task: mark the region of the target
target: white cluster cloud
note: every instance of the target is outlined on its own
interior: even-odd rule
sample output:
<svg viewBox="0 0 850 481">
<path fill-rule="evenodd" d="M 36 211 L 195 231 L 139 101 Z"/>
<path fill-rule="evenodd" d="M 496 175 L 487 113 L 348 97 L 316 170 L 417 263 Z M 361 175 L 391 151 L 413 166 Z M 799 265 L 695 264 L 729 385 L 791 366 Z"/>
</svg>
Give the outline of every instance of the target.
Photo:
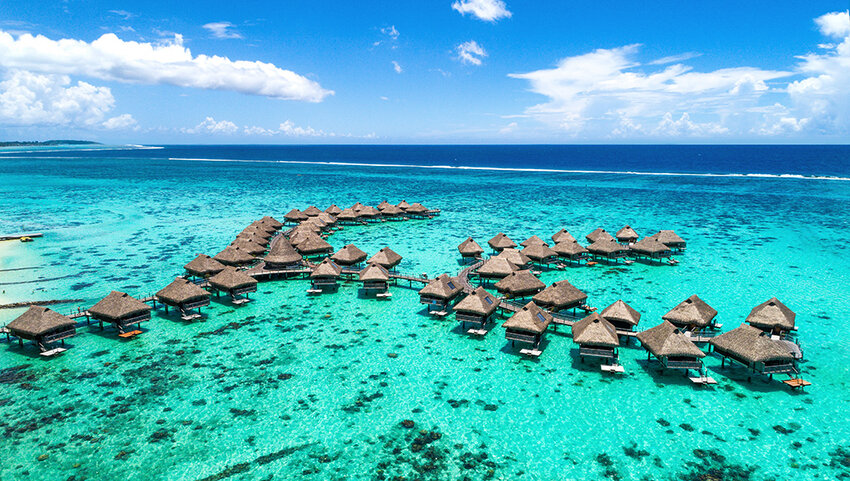
<svg viewBox="0 0 850 481">
<path fill-rule="evenodd" d="M 0 67 L 50 74 L 77 75 L 106 80 L 136 83 L 173 85 L 183 87 L 232 91 L 275 98 L 319 102 L 334 92 L 323 88 L 316 82 L 289 70 L 281 69 L 270 63 L 255 61 L 233 61 L 225 57 L 201 55 L 195 56 L 182 45 L 182 37 L 177 35 L 169 42 L 158 44 L 122 40 L 113 34 L 106 34 L 91 42 L 72 39 L 52 40 L 43 36 L 21 35 L 16 39 L 6 31 L 0 31 Z"/>
<path fill-rule="evenodd" d="M 474 39 L 460 44 L 456 48 L 458 58 L 461 62 L 473 65 L 480 66 L 484 57 L 488 57 L 486 52 Z"/>
<path fill-rule="evenodd" d="M 452 4 L 452 8 L 463 15 L 469 13 L 481 20 L 485 21 L 494 22 L 502 18 L 508 18 L 512 16 L 511 12 L 507 10 L 505 2 L 501 0 L 457 0 Z"/>
<path fill-rule="evenodd" d="M 399 63 L 396 60 L 391 61 L 394 71 L 399 74 L 403 73 L 403 69 Z"/>
<path fill-rule="evenodd" d="M 203 121 L 193 128 L 185 128 L 180 130 L 184 133 L 191 134 L 223 134 L 227 135 L 236 133 L 240 128 L 233 122 L 225 120 L 217 121 L 212 117 L 208 116 Z"/>
<path fill-rule="evenodd" d="M 137 121 L 129 114 L 122 114 L 117 116 L 110 118 L 102 123 L 102 126 L 107 129 L 112 130 L 138 129 Z"/>
<path fill-rule="evenodd" d="M 213 22 L 203 25 L 202 27 L 210 32 L 213 37 L 221 39 L 239 39 L 243 38 L 239 32 L 235 30 L 235 26 L 231 23 L 222 21 L 223 22 Z"/>
</svg>

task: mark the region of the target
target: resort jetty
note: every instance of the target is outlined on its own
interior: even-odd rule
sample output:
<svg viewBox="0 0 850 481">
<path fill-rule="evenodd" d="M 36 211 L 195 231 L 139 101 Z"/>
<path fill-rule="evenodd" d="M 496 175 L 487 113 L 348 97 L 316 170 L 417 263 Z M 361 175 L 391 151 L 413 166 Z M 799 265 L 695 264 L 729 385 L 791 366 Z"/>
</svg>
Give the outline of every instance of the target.
<svg viewBox="0 0 850 481">
<path fill-rule="evenodd" d="M 143 302 L 123 292 L 113 291 L 103 299 L 87 310 L 92 319 L 98 320 L 102 330 L 104 322 L 111 324 L 119 331 L 119 337 L 126 338 L 141 334 L 141 323 L 151 319 L 151 307 Z M 128 330 L 127 326 L 137 325 L 135 330 Z"/>
<path fill-rule="evenodd" d="M 482 287 L 478 287 L 472 293 L 468 295 L 455 305 L 453 309 L 456 315 L 456 320 L 462 323 L 462 329 L 466 329 L 466 323 L 470 323 L 478 327 L 469 330 L 468 333 L 483 336 L 489 331 L 485 328 L 500 305 L 500 301 Z"/>
<path fill-rule="evenodd" d="M 431 281 L 423 288 L 419 291 L 420 301 L 421 304 L 426 304 L 428 313 L 439 317 L 443 317 L 448 314 L 448 310 L 452 303 L 463 291 L 463 287 L 456 279 L 451 277 L 447 274 L 442 274 Z M 432 312 L 432 308 L 437 310 Z"/>
<path fill-rule="evenodd" d="M 494 252 L 500 252 L 504 249 L 511 248 L 516 248 L 517 244 L 511 240 L 508 236 L 500 232 L 495 236 L 488 241 L 488 245 L 492 248 Z"/>
<path fill-rule="evenodd" d="M 502 326 L 506 329 L 505 338 L 510 341 L 512 346 L 517 342 L 530 345 L 531 349 L 525 348 L 521 349 L 519 353 L 532 357 L 539 357 L 542 352 L 539 348 L 546 330 L 553 319 L 550 313 L 540 308 L 531 301 L 504 322 Z"/>
<path fill-rule="evenodd" d="M 458 248 L 462 258 L 466 262 L 473 262 L 481 257 L 484 252 L 483 248 L 471 237 L 469 237 L 459 245 Z"/>
<path fill-rule="evenodd" d="M 618 349 L 620 344 L 618 335 L 615 326 L 595 312 L 575 323 L 572 327 L 573 341 L 579 345 L 579 355 L 582 363 L 585 357 L 594 357 L 603 359 L 609 363 L 602 366 L 602 370 L 608 372 L 624 372 L 624 368 L 618 365 Z"/>
<path fill-rule="evenodd" d="M 797 373 L 792 355 L 780 341 L 771 339 L 770 334 L 748 324 L 741 324 L 739 327 L 719 335 L 710 340 L 710 344 L 718 354 L 722 356 L 721 368 L 725 366 L 726 359 L 739 362 L 745 367 L 751 370 L 751 374 L 758 373 L 766 375 L 772 379 L 773 374 L 787 374 L 793 379 Z"/>
<path fill-rule="evenodd" d="M 20 316 L 9 323 L 6 327 L 11 335 L 17 337 L 21 347 L 25 339 L 35 342 L 40 351 L 40 355 L 44 357 L 51 357 L 66 350 L 62 347 L 54 347 L 50 345 L 58 341 L 64 346 L 64 339 L 72 337 L 76 334 L 76 322 L 68 317 L 60 314 L 48 308 L 39 306 L 32 306 Z"/>
<path fill-rule="evenodd" d="M 206 278 L 216 274 L 224 270 L 225 265 L 205 254 L 199 254 L 197 257 L 185 265 L 184 269 L 189 277 Z"/>
<path fill-rule="evenodd" d="M 226 267 L 223 271 L 209 278 L 208 282 L 210 287 L 216 291 L 219 297 L 222 291 L 230 296 L 232 304 L 237 305 L 241 305 L 251 301 L 247 294 L 257 291 L 257 280 L 241 271 L 238 271 L 232 267 Z"/>
<path fill-rule="evenodd" d="M 210 294 L 199 286 L 184 278 L 176 278 L 173 282 L 156 293 L 156 299 L 163 304 L 167 315 L 169 305 L 179 310 L 181 317 L 184 321 L 190 321 L 201 317 L 201 308 L 210 305 Z M 191 313 L 195 309 L 199 311 L 196 313 Z"/>
<path fill-rule="evenodd" d="M 660 361 L 664 369 L 682 370 L 686 373 L 692 369 L 702 373 L 703 366 L 702 359 L 707 355 L 698 348 L 682 330 L 669 322 L 665 321 L 659 325 L 642 332 L 637 333 L 637 337 L 641 344 L 648 352 L 647 361 L 653 356 Z M 702 384 L 714 384 L 714 379 L 700 375 L 701 376 L 689 378 L 695 383 Z"/>
</svg>

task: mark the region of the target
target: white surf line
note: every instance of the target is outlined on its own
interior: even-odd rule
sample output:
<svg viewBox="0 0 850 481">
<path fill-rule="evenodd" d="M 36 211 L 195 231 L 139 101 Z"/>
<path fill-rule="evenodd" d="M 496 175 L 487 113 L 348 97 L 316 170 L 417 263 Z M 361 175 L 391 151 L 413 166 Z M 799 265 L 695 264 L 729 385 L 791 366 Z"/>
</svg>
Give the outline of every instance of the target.
<svg viewBox="0 0 850 481">
<path fill-rule="evenodd" d="M 168 157 L 169 161 L 228 162 L 317 165 L 338 166 L 383 167 L 430 169 L 491 171 L 506 172 L 551 173 L 604 174 L 654 176 L 712 177 L 783 179 L 812 180 L 850 181 L 850 178 L 833 176 L 809 176 L 798 174 L 770 174 L 748 173 L 744 174 L 732 173 L 727 174 L 701 173 L 653 172 L 629 171 L 593 170 L 539 169 L 504 167 L 459 166 L 441 165 L 402 164 L 365 163 L 347 162 L 315 161 L 258 160 L 248 159 L 225 159 Z"/>
</svg>

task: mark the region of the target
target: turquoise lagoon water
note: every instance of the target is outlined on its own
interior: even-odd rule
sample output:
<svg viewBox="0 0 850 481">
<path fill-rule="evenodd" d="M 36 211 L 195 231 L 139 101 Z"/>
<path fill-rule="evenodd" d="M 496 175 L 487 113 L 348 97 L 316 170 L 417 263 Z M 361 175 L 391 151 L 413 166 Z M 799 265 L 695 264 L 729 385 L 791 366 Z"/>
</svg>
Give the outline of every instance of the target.
<svg viewBox="0 0 850 481">
<path fill-rule="evenodd" d="M 593 361 L 581 364 L 567 328 L 549 332 L 540 360 L 527 360 L 510 349 L 499 326 L 481 340 L 462 334 L 452 316 L 442 320 L 425 316 L 414 290 L 395 286 L 391 301 L 358 298 L 356 284 L 344 284 L 338 293 L 308 298 L 306 280 L 262 282 L 254 302 L 238 308 L 213 300 L 204 322 L 186 323 L 157 311 L 140 337 L 124 342 L 108 329 L 82 327 L 64 355 L 45 362 L 34 347 L 0 342 L 0 423 L 4 460 L 0 465 L 0 480 L 116 479 L 167 480 L 373 479 L 707 479 L 727 480 L 837 479 L 850 476 L 848 285 L 850 280 L 847 240 L 850 183 L 836 180 L 438 170 L 330 165 L 216 163 L 116 156 L 66 159 L 9 158 L 0 160 L 0 232 L 43 231 L 46 235 L 32 243 L 0 243 L 0 301 L 82 299 L 56 308 L 63 313 L 94 302 L 114 288 L 145 295 L 166 285 L 196 253 L 215 254 L 253 219 L 311 205 L 418 201 L 443 210 L 437 219 L 346 228 L 329 239 L 336 249 L 352 242 L 371 254 L 386 245 L 405 256 L 401 271 L 434 275 L 459 270 L 456 247 L 469 234 L 482 243 L 501 230 L 518 242 L 534 233 L 546 239 L 563 226 L 580 238 L 600 225 L 612 232 L 628 222 L 643 235 L 671 227 L 690 242 L 679 266 L 594 266 L 543 273 L 545 283 L 565 278 L 589 294 L 589 304 L 602 308 L 621 297 L 644 314 L 640 328 L 652 327 L 673 306 L 695 292 L 717 309 L 725 329 L 736 327 L 755 305 L 775 295 L 795 310 L 806 361 L 801 364 L 805 378 L 814 384 L 803 393 L 791 392 L 779 381 L 748 380 L 743 368 L 721 369 L 719 358 L 705 358 L 716 387 L 694 387 L 682 374 L 661 372 L 634 343 L 620 350 L 625 375 L 604 375 Z M 15 318 L 22 310 L 0 310 L 0 326 Z"/>
</svg>

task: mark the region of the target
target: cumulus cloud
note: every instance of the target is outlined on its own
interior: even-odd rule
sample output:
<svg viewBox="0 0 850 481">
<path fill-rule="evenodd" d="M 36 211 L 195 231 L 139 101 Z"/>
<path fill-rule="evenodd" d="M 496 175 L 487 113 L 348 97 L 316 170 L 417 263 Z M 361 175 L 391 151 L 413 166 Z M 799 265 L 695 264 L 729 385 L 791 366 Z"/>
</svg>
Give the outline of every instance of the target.
<svg viewBox="0 0 850 481">
<path fill-rule="evenodd" d="M 850 36 L 850 11 L 846 11 L 842 12 L 830 12 L 815 19 L 815 22 L 818 26 L 822 34 L 836 38 L 844 38 Z"/>
<path fill-rule="evenodd" d="M 317 130 L 310 127 L 301 127 L 294 124 L 294 122 L 288 120 L 279 125 L 279 132 L 284 135 L 302 137 L 317 137 L 326 136 L 325 132 L 321 130 Z"/>
<path fill-rule="evenodd" d="M 0 67 L 48 74 L 77 75 L 107 80 L 135 83 L 172 85 L 193 88 L 231 91 L 274 98 L 319 102 L 334 92 L 323 88 L 320 84 L 294 72 L 280 68 L 270 63 L 255 61 L 234 61 L 225 57 L 201 55 L 193 56 L 189 49 L 183 46 L 181 36 L 177 35 L 171 40 L 158 44 L 122 40 L 114 34 L 106 34 L 91 42 L 72 39 L 53 40 L 43 36 L 20 35 L 17 39 L 7 32 L 0 30 Z"/>
<path fill-rule="evenodd" d="M 46 75 L 16 70 L 7 73 L 0 85 L 0 123 L 7 125 L 68 125 L 93 127 L 102 122 L 108 112 L 113 109 L 115 102 L 110 89 L 106 87 L 99 87 L 80 81 L 73 83 L 67 75 Z"/>
<path fill-rule="evenodd" d="M 393 68 L 396 73 L 401 74 L 403 71 L 403 69 L 397 61 L 392 61 Z"/>
<path fill-rule="evenodd" d="M 114 130 L 137 129 L 137 121 L 129 114 L 123 114 L 118 116 L 110 118 L 102 123 L 103 127 L 109 130 Z"/>
<path fill-rule="evenodd" d="M 217 121 L 212 117 L 208 116 L 203 121 L 193 128 L 185 128 L 180 130 L 184 133 L 191 134 L 225 134 L 227 135 L 236 133 L 240 128 L 233 122 L 225 120 Z"/>
<path fill-rule="evenodd" d="M 239 39 L 244 37 L 237 31 L 232 23 L 228 22 L 213 22 L 203 25 L 202 27 L 210 32 L 213 37 L 221 39 Z"/>
<path fill-rule="evenodd" d="M 452 8 L 463 15 L 471 14 L 481 20 L 485 21 L 494 22 L 502 18 L 509 18 L 513 14 L 507 10 L 505 2 L 501 0 L 457 0 L 452 4 Z"/>
<path fill-rule="evenodd" d="M 482 59 L 488 56 L 486 52 L 476 41 L 472 40 L 459 44 L 456 48 L 459 60 L 464 63 L 479 66 L 482 64 Z"/>
</svg>

